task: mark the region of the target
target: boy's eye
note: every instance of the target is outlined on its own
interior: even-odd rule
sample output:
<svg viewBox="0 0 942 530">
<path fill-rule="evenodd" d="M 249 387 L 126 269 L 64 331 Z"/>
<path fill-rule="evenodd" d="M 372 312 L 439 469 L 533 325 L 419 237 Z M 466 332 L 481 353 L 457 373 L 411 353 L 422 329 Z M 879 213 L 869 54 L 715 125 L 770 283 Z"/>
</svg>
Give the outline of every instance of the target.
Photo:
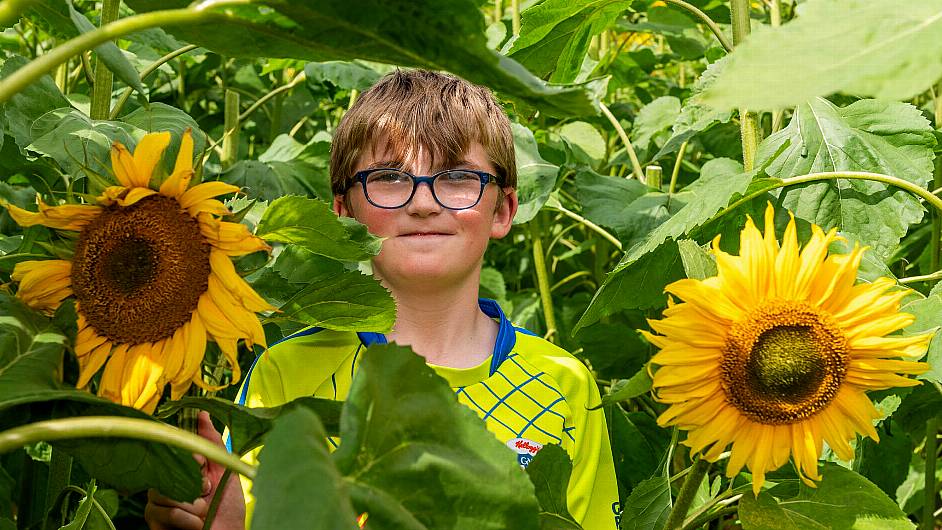
<svg viewBox="0 0 942 530">
<path fill-rule="evenodd" d="M 440 177 L 447 181 L 456 183 L 461 182 L 472 181 L 476 182 L 481 179 L 476 174 L 466 171 L 455 170 L 453 171 L 449 171 L 445 173 Z"/>
<path fill-rule="evenodd" d="M 370 174 L 367 180 L 367 183 L 374 183 L 393 184 L 406 181 L 409 181 L 409 177 L 403 173 L 395 171 L 377 171 Z"/>
</svg>

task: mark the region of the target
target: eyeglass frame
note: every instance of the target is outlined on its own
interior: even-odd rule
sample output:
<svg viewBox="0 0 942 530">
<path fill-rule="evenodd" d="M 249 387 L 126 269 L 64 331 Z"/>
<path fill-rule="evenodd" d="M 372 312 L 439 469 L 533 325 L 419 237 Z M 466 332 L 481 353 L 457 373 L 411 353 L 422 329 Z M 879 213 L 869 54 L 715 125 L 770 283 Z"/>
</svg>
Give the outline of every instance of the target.
<svg viewBox="0 0 942 530">
<path fill-rule="evenodd" d="M 427 182 L 432 197 L 439 206 L 450 210 L 459 211 L 474 208 L 480 202 L 487 184 L 491 182 L 500 183 L 499 177 L 484 171 L 469 169 L 449 169 L 438 172 L 432 175 L 414 175 L 406 171 L 396 168 L 381 167 L 367 169 L 356 172 L 353 176 L 353 180 L 360 183 L 365 197 L 369 203 L 375 207 L 383 209 L 399 209 L 409 204 L 414 197 L 419 185 Z M 458 208 L 446 206 L 437 196 L 434 189 L 434 182 L 439 176 L 454 171 L 462 171 L 477 175 L 480 179 L 481 186 L 478 198 L 470 206 Z M 412 181 L 412 191 L 406 200 L 398 206 L 383 206 L 376 203 L 371 199 L 367 191 L 367 176 L 378 171 L 395 171 L 409 177 Z"/>
</svg>

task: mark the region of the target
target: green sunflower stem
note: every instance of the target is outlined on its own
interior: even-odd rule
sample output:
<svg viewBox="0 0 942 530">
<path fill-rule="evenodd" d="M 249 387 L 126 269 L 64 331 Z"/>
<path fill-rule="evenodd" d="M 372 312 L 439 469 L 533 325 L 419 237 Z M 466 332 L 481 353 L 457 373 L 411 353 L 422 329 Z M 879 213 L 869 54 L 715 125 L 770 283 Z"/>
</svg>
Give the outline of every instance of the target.
<svg viewBox="0 0 942 530">
<path fill-rule="evenodd" d="M 695 497 L 700 484 L 704 478 L 710 466 L 710 462 L 703 458 L 700 458 L 694 462 L 687 475 L 675 501 L 665 527 L 666 530 L 677 530 L 681 529 Z"/>
<path fill-rule="evenodd" d="M 625 146 L 628 155 L 631 162 L 633 174 L 640 182 L 645 182 L 644 173 L 639 160 L 631 142 L 624 129 L 608 107 L 603 103 L 599 101 L 599 108 L 613 126 Z"/>
<path fill-rule="evenodd" d="M 757 114 L 746 109 L 740 109 L 740 124 L 744 166 L 746 171 L 751 171 L 753 168 L 760 138 L 760 133 Z M 733 35 L 733 46 L 739 46 L 751 32 L 750 5 L 749 0 L 731 0 L 730 6 L 731 12 Z"/>
<path fill-rule="evenodd" d="M 228 169 L 236 162 L 239 143 L 240 121 L 240 94 L 232 89 L 226 89 L 225 96 L 224 123 L 224 135 L 222 149 L 221 163 L 224 170 Z"/>
<path fill-rule="evenodd" d="M 933 530 L 935 527 L 935 511 L 937 503 L 938 494 L 937 490 L 936 469 L 937 441 L 938 421 L 935 417 L 928 421 L 926 429 L 925 454 L 925 460 L 926 464 L 925 471 L 924 496 L 925 494 L 923 518 L 919 527 L 923 530 Z"/>
<path fill-rule="evenodd" d="M 145 419 L 108 416 L 88 416 L 42 421 L 0 432 L 0 454 L 6 453 L 38 441 L 52 442 L 62 440 L 81 438 L 126 438 L 161 443 L 204 455 L 208 459 L 254 480 L 256 472 L 255 467 L 239 459 L 237 455 L 231 454 L 224 448 L 204 438 L 160 422 Z"/>
<path fill-rule="evenodd" d="M 555 335 L 557 330 L 551 292 L 551 283 L 549 278 L 549 274 L 547 269 L 538 215 L 529 224 L 530 236 L 539 292 L 543 310 L 546 327 L 546 339 L 556 342 Z"/>
<path fill-rule="evenodd" d="M 104 120 L 109 118 L 113 84 L 113 74 L 100 57 L 96 60 L 95 73 L 95 79 L 92 91 L 90 106 L 90 117 L 94 120 Z M 101 17 L 100 26 L 104 26 L 117 20 L 120 6 L 120 0 L 103 0 L 101 11 Z"/>
<path fill-rule="evenodd" d="M 210 16 L 224 18 L 224 14 L 201 10 L 196 7 L 179 9 L 156 11 L 123 18 L 104 25 L 97 29 L 78 36 L 40 56 L 0 81 L 0 103 L 5 102 L 18 93 L 71 58 L 106 42 L 130 33 L 159 26 L 196 24 L 207 20 Z"/>
</svg>

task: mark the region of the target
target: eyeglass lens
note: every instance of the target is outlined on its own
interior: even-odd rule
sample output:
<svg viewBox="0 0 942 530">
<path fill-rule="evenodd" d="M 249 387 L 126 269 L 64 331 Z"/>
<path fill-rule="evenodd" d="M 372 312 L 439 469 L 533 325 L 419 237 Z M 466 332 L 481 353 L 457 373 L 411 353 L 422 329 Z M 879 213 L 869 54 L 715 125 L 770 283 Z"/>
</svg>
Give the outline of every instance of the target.
<svg viewBox="0 0 942 530">
<path fill-rule="evenodd" d="M 453 170 L 439 174 L 433 182 L 433 194 L 444 207 L 456 209 L 469 208 L 477 203 L 482 193 L 481 179 L 477 174 L 459 170 Z M 413 182 L 409 175 L 403 172 L 392 170 L 382 170 L 370 173 L 366 180 L 366 192 L 370 200 L 378 206 L 392 208 L 404 205 L 409 199 L 413 191 Z"/>
</svg>

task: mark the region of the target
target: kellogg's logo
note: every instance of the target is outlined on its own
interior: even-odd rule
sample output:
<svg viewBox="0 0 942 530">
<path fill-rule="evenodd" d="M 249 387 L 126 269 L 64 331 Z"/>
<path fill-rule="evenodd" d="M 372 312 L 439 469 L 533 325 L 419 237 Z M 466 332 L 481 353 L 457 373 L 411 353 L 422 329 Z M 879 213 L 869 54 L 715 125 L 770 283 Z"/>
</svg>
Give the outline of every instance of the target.
<svg viewBox="0 0 942 530">
<path fill-rule="evenodd" d="M 530 462 L 535 454 L 541 450 L 544 445 L 537 442 L 523 438 L 514 438 L 507 441 L 506 445 L 514 451 L 518 456 L 518 463 L 525 468 Z"/>
</svg>

